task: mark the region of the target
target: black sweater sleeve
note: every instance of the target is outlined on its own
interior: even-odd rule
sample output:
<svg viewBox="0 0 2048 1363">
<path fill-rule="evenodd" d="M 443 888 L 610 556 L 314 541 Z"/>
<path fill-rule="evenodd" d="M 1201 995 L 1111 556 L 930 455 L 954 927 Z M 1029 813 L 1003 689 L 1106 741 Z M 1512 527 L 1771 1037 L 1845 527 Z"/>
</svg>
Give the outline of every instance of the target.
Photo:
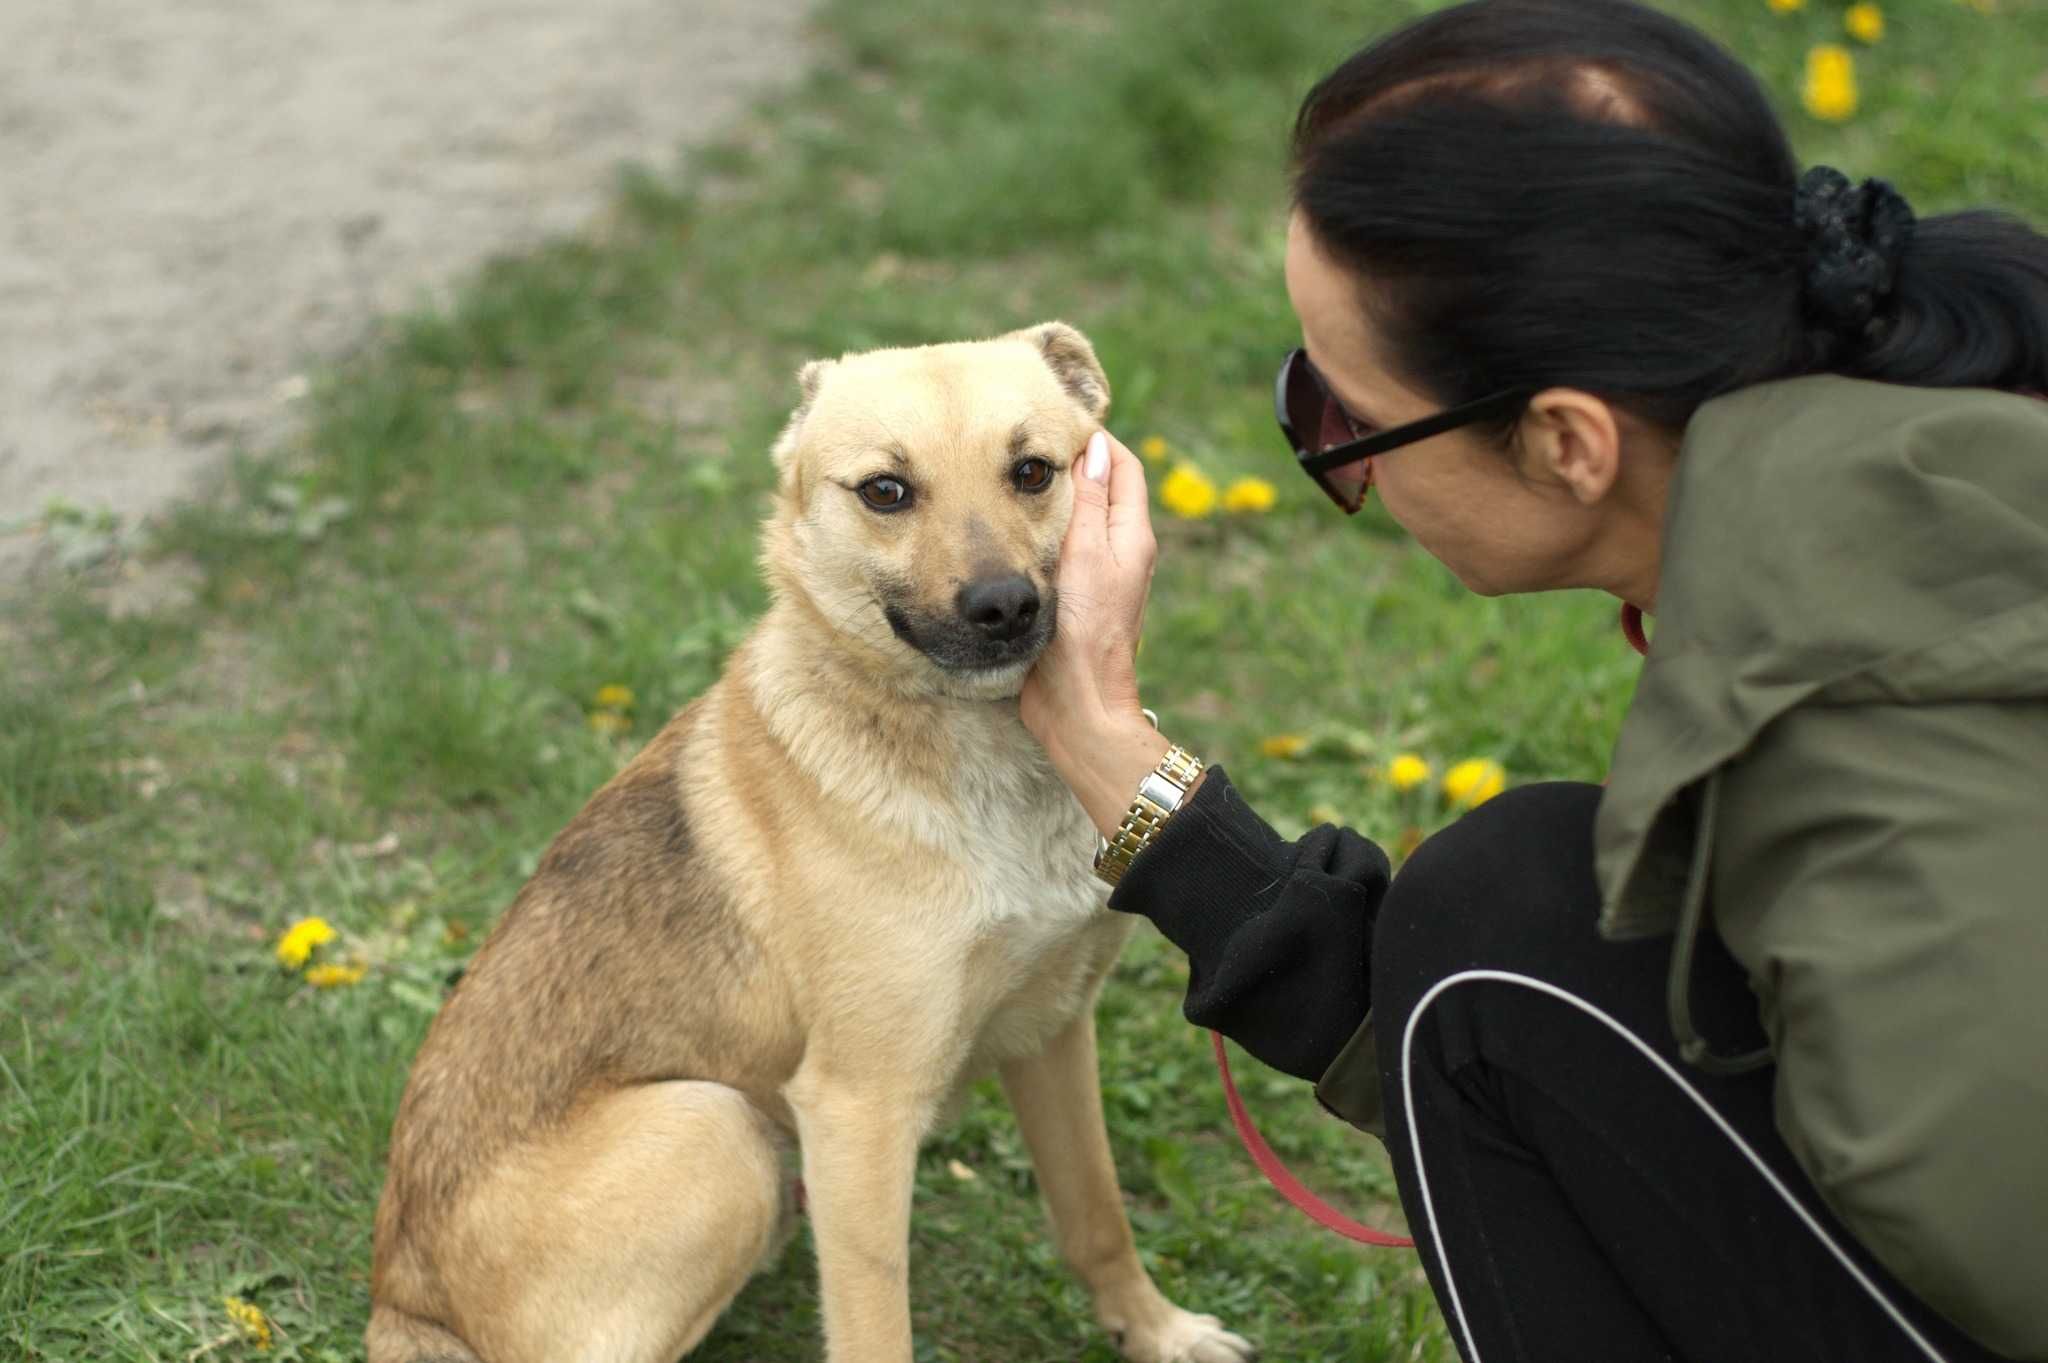
<svg viewBox="0 0 2048 1363">
<path fill-rule="evenodd" d="M 1382 849 L 1351 831 L 1324 824 L 1290 844 L 1246 805 L 1220 767 L 1210 767 L 1201 785 L 1132 864 L 1109 901 L 1111 908 L 1147 917 L 1189 957 L 1191 973 L 1183 1012 L 1190 1023 L 1222 1032 L 1269 1066 L 1311 1081 L 1320 1077 L 1364 1020 L 1370 1004 L 1369 971 L 1373 921 L 1390 879 L 1390 864 Z"/>
</svg>

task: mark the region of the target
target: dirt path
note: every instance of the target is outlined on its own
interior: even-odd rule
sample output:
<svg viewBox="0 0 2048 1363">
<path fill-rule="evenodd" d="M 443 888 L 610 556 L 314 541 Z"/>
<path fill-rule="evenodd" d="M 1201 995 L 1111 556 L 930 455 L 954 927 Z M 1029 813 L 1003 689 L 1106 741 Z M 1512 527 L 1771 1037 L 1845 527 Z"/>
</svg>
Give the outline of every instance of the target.
<svg viewBox="0 0 2048 1363">
<path fill-rule="evenodd" d="M 485 257 L 576 226 L 605 201 L 621 161 L 668 167 L 677 148 L 719 127 L 763 86 L 800 70 L 806 0 L 432 0 L 10 0 L 0 7 L 0 589 L 19 579 L 42 539 L 31 524 L 53 500 L 115 511 L 128 524 L 192 490 L 239 440 L 258 446 L 289 423 L 306 364 L 361 337 L 373 315 L 408 306 Z"/>
</svg>

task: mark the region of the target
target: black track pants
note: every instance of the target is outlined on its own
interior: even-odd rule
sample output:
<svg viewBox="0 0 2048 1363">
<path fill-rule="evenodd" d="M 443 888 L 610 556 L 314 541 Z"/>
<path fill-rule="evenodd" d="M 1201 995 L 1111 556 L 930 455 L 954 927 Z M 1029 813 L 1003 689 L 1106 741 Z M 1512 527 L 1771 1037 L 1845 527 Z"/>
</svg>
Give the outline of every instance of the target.
<svg viewBox="0 0 2048 1363">
<path fill-rule="evenodd" d="M 1902 1289 L 1825 1209 L 1773 1128 L 1771 1069 L 1734 1077 L 1708 1076 L 1678 1059 L 1665 1017 L 1664 984 L 1671 939 L 1612 944 L 1597 936 L 1591 830 L 1599 789 L 1561 782 L 1512 789 L 1425 842 L 1386 892 L 1373 933 L 1371 987 L 1391 1149 L 1408 1218 L 1443 1313 L 1467 1363 L 1804 1363 L 1996 1359 Z M 1708 933 L 1691 992 L 1701 1031 L 1724 1053 L 1760 1046 L 1754 999 L 1738 966 Z"/>
</svg>

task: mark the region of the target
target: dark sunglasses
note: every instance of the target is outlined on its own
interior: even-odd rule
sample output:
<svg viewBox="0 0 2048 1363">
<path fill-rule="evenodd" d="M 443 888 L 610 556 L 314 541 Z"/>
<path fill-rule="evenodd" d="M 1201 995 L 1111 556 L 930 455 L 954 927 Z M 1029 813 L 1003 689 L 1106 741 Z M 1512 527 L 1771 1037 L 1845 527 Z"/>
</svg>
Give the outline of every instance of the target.
<svg viewBox="0 0 2048 1363">
<path fill-rule="evenodd" d="M 1278 372 L 1275 391 L 1275 418 L 1302 468 L 1348 515 L 1360 510 L 1373 483 L 1371 457 L 1463 426 L 1506 416 L 1526 403 L 1536 390 L 1521 387 L 1496 393 L 1419 420 L 1381 431 L 1364 430 L 1340 404 L 1300 347 L 1289 352 Z"/>
</svg>

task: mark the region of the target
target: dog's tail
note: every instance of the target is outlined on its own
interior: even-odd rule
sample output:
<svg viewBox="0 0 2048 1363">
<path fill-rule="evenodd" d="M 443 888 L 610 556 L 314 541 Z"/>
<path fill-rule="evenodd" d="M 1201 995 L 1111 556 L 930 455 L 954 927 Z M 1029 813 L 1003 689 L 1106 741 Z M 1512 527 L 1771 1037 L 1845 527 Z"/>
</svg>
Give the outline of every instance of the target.
<svg viewBox="0 0 2048 1363">
<path fill-rule="evenodd" d="M 386 1305 L 373 1305 L 365 1339 L 367 1363 L 482 1363 L 477 1354 L 451 1332 Z"/>
</svg>

